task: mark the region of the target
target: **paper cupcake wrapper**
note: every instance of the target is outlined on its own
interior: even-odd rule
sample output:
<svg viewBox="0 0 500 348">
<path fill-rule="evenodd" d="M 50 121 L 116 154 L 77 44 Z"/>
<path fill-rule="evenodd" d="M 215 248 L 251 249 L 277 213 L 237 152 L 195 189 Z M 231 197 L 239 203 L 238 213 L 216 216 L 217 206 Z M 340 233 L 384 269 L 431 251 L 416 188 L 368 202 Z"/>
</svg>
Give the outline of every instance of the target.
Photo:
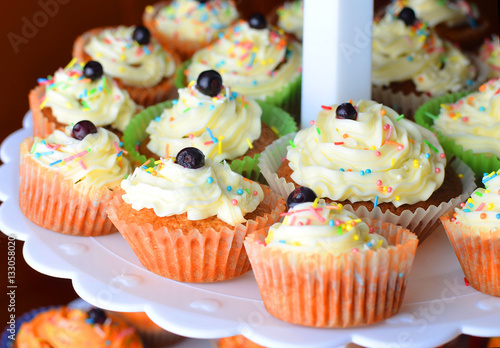
<svg viewBox="0 0 500 348">
<path fill-rule="evenodd" d="M 425 93 L 419 95 L 411 94 L 405 94 L 401 92 L 394 92 L 389 89 L 385 89 L 379 86 L 372 86 L 372 99 L 385 105 L 389 106 L 401 114 L 404 114 L 406 119 L 414 120 L 417 109 L 424 104 L 435 97 L 430 96 Z M 488 69 L 476 56 L 469 56 L 470 59 L 478 69 L 478 74 L 471 85 L 464 87 L 463 92 L 469 92 L 477 90 L 481 84 L 483 84 L 487 79 L 488 73 Z"/>
<path fill-rule="evenodd" d="M 112 191 L 106 186 L 99 188 L 81 183 L 76 188 L 72 180 L 66 179 L 57 171 L 46 168 L 33 159 L 27 156 L 32 140 L 28 139 L 21 143 L 20 152 L 21 156 L 20 171 L 19 201 L 20 209 L 27 218 L 41 227 L 64 234 L 78 236 L 99 236 L 116 232 L 116 229 L 106 215 L 105 210 L 112 198 Z"/>
<path fill-rule="evenodd" d="M 52 309 L 59 308 L 56 306 L 48 306 L 46 307 L 37 308 L 25 313 L 20 316 L 16 316 L 14 328 L 14 335 L 17 339 L 17 335 L 22 324 L 26 322 L 29 322 L 39 314 L 47 311 Z M 2 334 L 0 341 L 0 348 L 13 348 L 16 340 L 12 340 L 8 337 L 13 334 L 7 330 L 11 328 L 8 324 L 6 330 Z"/>
<path fill-rule="evenodd" d="M 467 226 L 450 221 L 452 220 L 454 211 L 450 211 L 441 217 L 441 221 L 455 252 L 467 280 L 472 287 L 481 292 L 490 295 L 500 297 L 500 267 L 499 263 L 500 247 L 500 229 L 493 230 L 479 227 L 480 226 Z"/>
<path fill-rule="evenodd" d="M 297 124 L 300 124 L 301 102 L 301 93 L 302 73 L 287 84 L 281 87 L 282 88 L 270 95 L 267 95 L 263 100 L 265 103 L 273 105 L 283 109 L 291 115 Z M 186 71 L 191 62 L 190 60 L 185 62 L 176 70 L 175 85 L 179 88 L 187 87 Z M 254 99 L 258 99 L 254 97 Z"/>
<path fill-rule="evenodd" d="M 404 211 L 401 215 L 397 215 L 387 210 L 383 213 L 380 207 L 376 207 L 369 211 L 366 207 L 362 206 L 355 209 L 350 205 L 345 205 L 345 209 L 353 212 L 362 219 L 381 220 L 407 228 L 417 235 L 421 243 L 432 233 L 439 224 L 439 217 L 468 198 L 476 187 L 474 179 L 474 174 L 468 166 L 456 157 L 450 164 L 457 174 L 462 174 L 461 182 L 462 186 L 462 194 L 457 197 L 453 197 L 448 202 L 443 202 L 438 206 L 431 205 L 426 209 L 419 207 L 413 213 L 409 210 Z M 262 152 L 259 162 L 259 167 L 264 177 L 273 191 L 286 198 L 295 189 L 295 185 L 278 176 L 276 173 L 287 153 L 287 148 L 289 141 L 294 139 L 295 134 L 290 134 L 277 140 Z"/>
<path fill-rule="evenodd" d="M 29 96 L 29 104 L 30 110 L 32 114 L 33 124 L 33 136 L 44 138 L 53 133 L 57 129 L 56 123 L 50 121 L 44 116 L 42 111 L 40 108 L 41 100 L 45 94 L 45 86 L 38 86 L 30 91 Z"/>
<path fill-rule="evenodd" d="M 475 153 L 471 150 L 464 150 L 463 146 L 458 144 L 452 139 L 433 128 L 434 120 L 431 115 L 438 117 L 440 111 L 440 104 L 446 104 L 453 103 L 471 92 L 463 92 L 461 93 L 457 93 L 430 100 L 419 108 L 415 114 L 415 121 L 420 125 L 436 133 L 439 141 L 445 152 L 448 156 L 455 156 L 459 158 L 469 166 L 470 166 L 475 173 L 477 180 L 479 180 L 483 177 L 484 173 L 489 173 L 498 170 L 500 167 L 500 159 L 495 156 L 490 156 L 483 153 Z"/>
<path fill-rule="evenodd" d="M 271 225 L 280 220 L 280 215 L 285 209 L 285 203 L 283 198 L 275 194 L 268 188 L 263 185 L 264 197 L 263 204 L 271 208 L 271 213 L 246 222 L 246 226 L 240 223 L 232 228 L 225 227 L 217 231 L 212 228 L 208 228 L 203 231 L 174 229 L 170 231 L 167 225 L 154 230 L 150 223 L 139 225 L 134 222 L 129 222 L 118 219 L 117 212 L 122 202 L 121 195 L 112 200 L 108 213 L 110 219 L 127 241 L 143 265 L 150 271 L 164 277 L 178 281 L 187 282 L 213 282 L 231 279 L 247 272 L 251 268 L 243 243 L 245 237 L 260 230 L 266 231 Z"/>
<path fill-rule="evenodd" d="M 259 101 L 256 101 L 260 106 L 262 110 L 262 115 L 261 117 L 262 121 L 272 129 L 276 131 L 278 136 L 281 137 L 291 133 L 297 132 L 297 125 L 294 119 L 284 110 L 271 104 Z M 260 153 L 252 157 L 246 156 L 242 160 L 238 159 L 232 160 L 230 166 L 232 170 L 252 180 L 262 182 L 262 177 L 260 174 L 260 169 L 258 165 L 260 156 Z"/>
<path fill-rule="evenodd" d="M 188 84 L 186 73 L 186 71 L 188 67 L 191 62 L 190 58 L 189 60 L 184 61 L 176 70 L 175 75 L 175 85 L 177 89 L 185 88 Z"/>
<path fill-rule="evenodd" d="M 177 335 L 171 332 L 165 330 L 156 332 L 144 330 L 136 327 L 136 329 L 145 347 L 150 348 L 164 348 L 168 346 L 173 345 L 185 339 L 185 337 Z"/>
<path fill-rule="evenodd" d="M 124 147 L 129 153 L 129 158 L 134 166 L 139 166 L 148 161 L 147 157 L 138 151 L 138 145 L 147 138 L 146 128 L 152 120 L 161 115 L 164 109 L 172 107 L 172 101 L 167 101 L 147 108 L 131 120 L 124 133 L 123 141 Z M 262 121 L 276 131 L 279 136 L 288 134 L 288 133 L 297 131 L 297 126 L 288 113 L 272 105 L 257 101 L 262 109 Z M 252 157 L 246 156 L 242 159 L 233 160 L 230 165 L 231 169 L 247 178 L 258 182 L 260 178 L 260 170 L 258 166 L 258 160 L 260 153 Z M 150 162 L 146 166 L 154 166 L 155 159 L 149 158 Z"/>
<path fill-rule="evenodd" d="M 283 178 L 278 177 L 276 173 L 287 153 L 287 147 L 295 137 L 297 133 L 290 133 L 278 139 L 268 146 L 266 148 L 261 154 L 258 165 L 261 173 L 264 177 L 272 191 L 276 192 L 283 197 L 287 197 L 295 188 L 294 183 L 289 183 Z"/>
<path fill-rule="evenodd" d="M 214 345 L 219 348 L 267 348 L 258 344 L 251 341 L 244 336 L 240 334 L 235 336 L 221 338 L 214 342 Z"/>
<path fill-rule="evenodd" d="M 168 78 L 165 78 L 156 85 L 151 87 L 138 87 L 125 84 L 118 78 L 113 78 L 120 88 L 127 90 L 131 98 L 138 104 L 147 107 L 169 99 L 174 99 L 177 95 L 177 91 L 175 87 L 175 72 L 174 75 Z M 86 62 L 93 59 L 84 51 L 85 45 L 89 42 L 92 37 L 97 35 L 102 30 L 111 28 L 113 27 L 102 27 L 89 30 L 78 37 L 75 41 L 73 47 L 73 56 L 77 58 L 80 61 Z M 177 54 L 171 50 L 164 48 L 172 56 L 176 66 L 177 67 L 181 65 L 181 60 Z"/>
<path fill-rule="evenodd" d="M 164 348 L 167 346 L 172 345 L 184 339 L 184 337 L 177 335 L 162 328 L 153 323 L 144 312 L 140 316 L 136 316 L 136 313 L 121 312 L 107 311 L 122 319 L 129 325 L 135 328 L 146 348 Z"/>
<path fill-rule="evenodd" d="M 245 245 L 265 307 L 272 315 L 282 320 L 295 324 L 318 327 L 341 328 L 372 324 L 391 317 L 399 311 L 404 296 L 409 274 L 411 270 L 418 243 L 417 237 L 408 230 L 392 224 L 380 221 L 367 222 L 375 228 L 375 232 L 387 238 L 390 247 L 354 253 L 350 252 L 335 254 L 324 252 L 296 251 L 292 249 L 266 247 L 261 234 L 250 235 L 245 240 Z"/>
</svg>

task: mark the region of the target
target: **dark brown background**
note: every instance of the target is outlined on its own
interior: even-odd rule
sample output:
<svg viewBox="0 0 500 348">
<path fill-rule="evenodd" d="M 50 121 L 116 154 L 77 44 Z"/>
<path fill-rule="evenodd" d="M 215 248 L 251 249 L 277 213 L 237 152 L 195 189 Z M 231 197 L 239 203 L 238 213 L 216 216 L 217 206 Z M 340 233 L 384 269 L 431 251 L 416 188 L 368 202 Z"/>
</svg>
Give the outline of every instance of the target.
<svg viewBox="0 0 500 348">
<path fill-rule="evenodd" d="M 0 143 L 9 134 L 21 127 L 22 116 L 28 111 L 28 91 L 35 86 L 37 78 L 52 74 L 56 69 L 67 64 L 71 59 L 71 50 L 74 39 L 83 32 L 94 27 L 123 24 L 128 25 L 140 24 L 144 7 L 154 2 L 145 0 L 88 0 L 84 1 L 80 0 L 20 0 L 16 1 L 1 1 L 0 7 L 2 15 L 0 23 L 1 47 L 0 73 L 2 88 L 0 96 Z M 17 247 L 16 282 L 18 286 L 16 300 L 16 314 L 19 315 L 33 308 L 48 305 L 66 304 L 77 297 L 69 280 L 52 278 L 36 272 L 27 265 L 22 256 L 22 242 L 16 242 Z M 0 328 L 5 326 L 7 319 L 7 303 L 6 288 L 7 238 L 0 232 Z M 266 13 L 281 0 L 235 0 L 245 17 L 256 11 Z M 498 33 L 498 0 L 475 0 L 482 14 L 492 21 L 492 32 Z M 481 346 L 485 340 L 472 340 L 462 337 L 459 345 L 468 344 L 472 346 Z M 16 48 L 8 39 L 17 36 L 27 36 Z M 23 32 L 23 25 L 26 31 L 26 21 L 37 24 L 36 30 L 29 32 Z M 50 15 L 41 15 L 45 4 L 49 9 Z M 387 1 L 375 0 L 375 7 L 378 8 Z"/>
</svg>

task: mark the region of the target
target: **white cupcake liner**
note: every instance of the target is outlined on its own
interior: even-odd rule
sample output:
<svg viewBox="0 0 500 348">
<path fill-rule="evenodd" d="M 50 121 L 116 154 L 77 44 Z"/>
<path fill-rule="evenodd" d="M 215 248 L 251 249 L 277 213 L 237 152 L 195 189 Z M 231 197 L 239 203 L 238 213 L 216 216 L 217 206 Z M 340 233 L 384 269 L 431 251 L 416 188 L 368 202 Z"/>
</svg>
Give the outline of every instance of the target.
<svg viewBox="0 0 500 348">
<path fill-rule="evenodd" d="M 294 139 L 297 133 L 290 133 L 276 140 L 271 144 L 267 146 L 261 154 L 258 165 L 261 173 L 263 175 L 272 191 L 273 191 L 285 198 L 293 191 L 295 187 L 293 183 L 289 183 L 283 178 L 279 177 L 276 173 L 287 153 L 287 147 L 290 141 Z"/>
<path fill-rule="evenodd" d="M 429 96 L 426 92 L 420 95 L 416 95 L 412 93 L 406 95 L 402 92 L 394 92 L 389 89 L 386 89 L 381 86 L 372 86 L 372 94 L 371 99 L 389 106 L 401 114 L 404 114 L 407 119 L 414 120 L 414 114 L 419 107 L 428 101 L 439 96 Z M 468 57 L 478 69 L 478 73 L 472 84 L 457 92 L 468 91 L 476 91 L 482 84 L 488 80 L 489 69 L 476 55 L 467 55 Z"/>
<path fill-rule="evenodd" d="M 420 243 L 428 237 L 440 223 L 439 218 L 448 211 L 452 209 L 468 198 L 472 193 L 476 187 L 474 174 L 470 167 L 456 157 L 450 164 L 457 174 L 462 174 L 461 182 L 462 186 L 462 194 L 446 202 L 442 202 L 438 207 L 433 205 L 425 209 L 419 207 L 413 213 L 409 210 L 405 211 L 399 216 L 387 210 L 383 213 L 380 207 L 376 207 L 370 212 L 366 207 L 362 206 L 355 209 L 350 205 L 345 205 L 344 208 L 354 213 L 359 217 L 363 219 L 380 220 L 407 228 L 418 236 Z M 272 191 L 273 191 L 286 198 L 294 190 L 295 185 L 278 176 L 276 173 L 286 155 L 289 140 L 293 140 L 295 134 L 290 134 L 277 140 L 267 147 L 261 155 L 259 165 L 262 174 L 267 181 Z"/>
</svg>

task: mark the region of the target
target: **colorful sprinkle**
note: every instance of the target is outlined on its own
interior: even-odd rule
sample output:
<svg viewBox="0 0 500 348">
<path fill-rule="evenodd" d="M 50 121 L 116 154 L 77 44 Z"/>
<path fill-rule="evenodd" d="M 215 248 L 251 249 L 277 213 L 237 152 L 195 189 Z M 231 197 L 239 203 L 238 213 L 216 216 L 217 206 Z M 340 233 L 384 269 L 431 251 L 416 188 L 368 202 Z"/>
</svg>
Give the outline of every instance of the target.
<svg viewBox="0 0 500 348">
<path fill-rule="evenodd" d="M 219 136 L 217 139 L 218 147 L 218 153 L 221 154 L 222 152 L 222 141 L 224 138 L 223 136 Z"/>
<path fill-rule="evenodd" d="M 79 163 L 84 170 L 87 170 L 87 168 L 83 161 L 83 159 L 82 161 L 80 158 Z"/>
<path fill-rule="evenodd" d="M 434 152 L 438 153 L 439 151 L 438 149 L 431 144 L 430 143 L 430 142 L 425 139 L 424 140 L 424 141 Z"/>
<path fill-rule="evenodd" d="M 253 146 L 249 138 L 246 138 L 246 141 L 249 146 L 250 149 L 253 149 Z"/>
</svg>

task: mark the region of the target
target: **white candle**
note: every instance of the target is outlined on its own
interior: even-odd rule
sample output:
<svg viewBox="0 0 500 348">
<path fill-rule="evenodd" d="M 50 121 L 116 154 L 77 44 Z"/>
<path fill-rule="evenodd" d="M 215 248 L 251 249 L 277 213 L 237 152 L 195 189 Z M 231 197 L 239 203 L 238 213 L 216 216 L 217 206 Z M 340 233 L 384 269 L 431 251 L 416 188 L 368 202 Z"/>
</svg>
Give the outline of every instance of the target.
<svg viewBox="0 0 500 348">
<path fill-rule="evenodd" d="M 303 66 L 302 87 L 301 127 L 310 127 L 310 121 L 315 119 L 322 105 L 339 104 L 350 100 L 371 99 L 371 57 L 373 13 L 373 0 L 304 0 Z"/>
</svg>

